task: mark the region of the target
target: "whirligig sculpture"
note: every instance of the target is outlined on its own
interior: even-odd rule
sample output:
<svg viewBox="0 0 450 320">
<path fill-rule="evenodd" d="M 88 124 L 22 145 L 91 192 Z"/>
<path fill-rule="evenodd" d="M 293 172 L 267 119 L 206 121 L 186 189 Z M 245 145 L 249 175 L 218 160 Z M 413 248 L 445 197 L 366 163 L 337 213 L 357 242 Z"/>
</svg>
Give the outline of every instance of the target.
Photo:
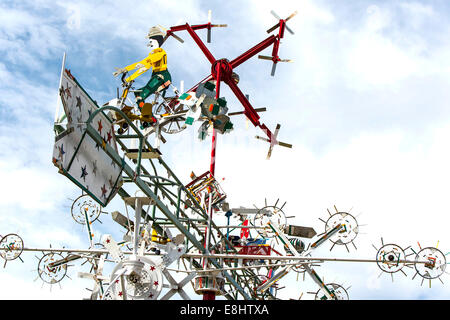
<svg viewBox="0 0 450 320">
<path fill-rule="evenodd" d="M 332 242 L 331 250 L 336 246 L 357 249 L 355 242 L 361 227 L 350 211 L 328 210 L 323 232 L 318 234 L 313 228 L 290 224 L 279 199 L 272 204 L 265 201 L 263 206 L 230 208 L 228 197 L 215 176 L 217 133 L 227 134 L 233 131 L 232 116 L 243 115 L 256 127 L 260 128 L 266 137 L 255 137 L 270 144 L 267 159 L 271 157 L 274 145 L 292 148 L 291 144 L 278 141 L 280 125 L 272 133 L 258 115 L 266 108 L 254 108 L 238 86 L 240 77 L 235 71 L 240 65 L 272 45 L 271 56 L 258 55 L 260 59 L 272 61 L 272 77 L 279 62 L 291 62 L 278 56 L 280 42 L 286 32 L 294 33 L 286 24 L 297 12 L 282 20 L 272 11 L 278 22 L 267 31 L 270 36 L 234 59 L 216 59 L 196 32 L 207 29 L 207 42 L 211 42 L 211 29 L 227 25 L 209 23 L 197 25 L 185 24 L 168 28 L 152 27 L 147 36 L 151 50 L 147 58 L 115 71 L 114 76 L 121 76 L 122 94 L 99 107 L 67 68 L 64 57 L 59 90 L 64 112 L 55 119 L 55 142 L 52 160 L 58 171 L 78 186 L 83 192 L 72 204 L 71 214 L 75 222 L 86 227 L 88 248 L 28 248 L 18 234 L 7 234 L 0 238 L 0 256 L 7 262 L 18 259 L 27 251 L 40 251 L 38 278 L 52 286 L 68 276 L 69 263 L 81 262 L 90 265 L 90 272 L 80 272 L 77 277 L 94 281 L 89 299 L 139 299 L 143 300 L 170 299 L 176 294 L 183 299 L 200 298 L 211 300 L 219 296 L 232 300 L 240 299 L 251 300 L 279 299 L 279 281 L 290 273 L 308 275 L 319 289 L 312 293 L 315 299 L 326 300 L 349 299 L 348 289 L 336 283 L 325 283 L 315 268 L 330 261 L 373 263 L 385 274 L 404 273 L 403 267 L 414 268 L 422 280 L 441 279 L 447 264 L 445 255 L 437 247 L 427 247 L 416 250 L 382 242 L 374 259 L 313 257 L 314 251 L 326 243 Z M 211 165 L 209 169 L 198 176 L 192 172 L 190 182 L 184 184 L 165 161 L 159 142 L 165 142 L 164 134 L 178 134 L 200 122 L 198 138 L 203 141 L 212 131 Z M 180 92 L 173 84 L 168 68 L 167 52 L 160 47 L 170 36 L 183 43 L 177 33 L 187 31 L 211 65 L 211 73 L 185 92 Z M 92 226 L 103 215 L 108 215 L 125 233 L 122 239 L 114 239 L 111 234 L 95 235 Z M 220 95 L 221 84 L 226 84 L 243 106 L 243 111 L 229 112 L 226 98 Z M 103 211 L 116 196 L 122 198 L 125 212 L 115 208 L 110 212 Z M 136 90 L 133 86 L 136 79 L 151 69 L 152 73 L 146 85 Z M 149 136 L 155 136 L 155 145 L 149 142 Z M 171 87 L 175 96 L 167 96 Z M 180 279 L 176 279 L 180 272 L 185 275 Z M 134 99 L 128 96 L 134 92 Z M 190 283 L 192 290 L 186 288 Z"/>
</svg>

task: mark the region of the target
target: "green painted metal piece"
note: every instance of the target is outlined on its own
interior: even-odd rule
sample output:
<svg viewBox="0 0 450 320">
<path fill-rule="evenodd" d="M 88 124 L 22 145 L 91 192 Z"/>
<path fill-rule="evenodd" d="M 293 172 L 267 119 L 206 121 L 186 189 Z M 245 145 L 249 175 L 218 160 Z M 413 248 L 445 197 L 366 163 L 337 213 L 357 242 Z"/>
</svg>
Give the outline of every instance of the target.
<svg viewBox="0 0 450 320">
<path fill-rule="evenodd" d="M 211 91 L 213 91 L 215 89 L 215 85 L 211 82 L 206 82 L 204 85 L 205 88 Z"/>
</svg>

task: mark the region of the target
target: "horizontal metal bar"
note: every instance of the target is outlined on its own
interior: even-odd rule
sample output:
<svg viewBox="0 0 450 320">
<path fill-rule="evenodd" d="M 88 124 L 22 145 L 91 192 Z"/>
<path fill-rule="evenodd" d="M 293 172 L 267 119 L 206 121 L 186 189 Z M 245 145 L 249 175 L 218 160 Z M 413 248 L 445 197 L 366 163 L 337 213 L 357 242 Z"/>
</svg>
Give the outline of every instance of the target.
<svg viewBox="0 0 450 320">
<path fill-rule="evenodd" d="M 194 259 L 199 258 L 220 259 L 233 259 L 256 260 L 285 260 L 313 262 L 325 262 L 323 261 L 336 262 L 386 262 L 386 260 L 366 259 L 331 258 L 319 257 L 310 257 L 288 256 L 278 256 L 256 255 L 245 255 L 235 254 L 231 255 L 225 254 L 203 254 L 187 253 L 180 256 L 184 258 L 192 258 Z M 23 251 L 69 252 L 72 253 L 83 253 L 106 254 L 110 252 L 106 250 L 87 249 L 43 248 L 22 248 Z M 406 260 L 398 260 L 397 263 L 413 264 L 417 263 L 422 264 L 426 264 L 430 261 L 420 260 L 416 261 Z M 10 250 L 9 248 L 0 247 L 0 251 L 5 251 Z M 156 255 L 155 253 L 145 252 L 144 255 Z M 123 254 L 132 254 L 132 251 L 124 251 Z"/>
</svg>

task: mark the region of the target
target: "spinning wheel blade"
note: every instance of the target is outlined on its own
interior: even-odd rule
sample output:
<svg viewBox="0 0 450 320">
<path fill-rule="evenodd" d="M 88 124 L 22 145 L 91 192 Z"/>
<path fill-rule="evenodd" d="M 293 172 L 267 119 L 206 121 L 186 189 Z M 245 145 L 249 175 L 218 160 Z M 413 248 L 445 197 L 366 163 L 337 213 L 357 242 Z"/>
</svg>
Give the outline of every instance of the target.
<svg viewBox="0 0 450 320">
<path fill-rule="evenodd" d="M 281 19 L 272 9 L 270 12 L 277 20 L 281 20 Z"/>
<path fill-rule="evenodd" d="M 292 148 L 292 144 L 290 144 L 282 142 L 278 142 L 278 145 L 289 148 Z"/>
<path fill-rule="evenodd" d="M 285 29 L 290 33 L 293 35 L 295 33 L 286 25 L 285 24 Z"/>
<path fill-rule="evenodd" d="M 175 38 L 177 40 L 182 43 L 184 43 L 184 40 L 178 36 L 172 33 L 171 32 L 171 36 Z"/>
<path fill-rule="evenodd" d="M 272 154 L 273 146 L 272 144 L 269 148 L 269 149 L 266 159 L 269 160 L 270 160 L 271 154 Z"/>
<path fill-rule="evenodd" d="M 256 139 L 262 140 L 266 142 L 270 142 L 270 140 L 266 138 L 258 136 L 255 136 Z"/>
<path fill-rule="evenodd" d="M 279 124 L 278 123 L 274 132 L 274 135 L 273 136 L 275 140 L 279 132 L 281 125 Z"/>
<path fill-rule="evenodd" d="M 274 76 L 275 75 L 276 67 L 277 63 L 275 62 L 274 61 L 271 72 L 271 76 Z"/>
<path fill-rule="evenodd" d="M 260 59 L 267 60 L 272 60 L 272 57 L 270 56 L 258 55 L 259 60 Z"/>
<path fill-rule="evenodd" d="M 285 19 L 286 22 L 296 15 L 298 12 L 299 11 L 296 11 L 294 12 L 289 16 Z"/>
<path fill-rule="evenodd" d="M 270 33 L 275 30 L 275 29 L 279 27 L 280 23 L 278 23 L 276 24 L 266 31 L 268 33 Z"/>
<path fill-rule="evenodd" d="M 170 35 L 166 34 L 163 39 L 162 43 L 165 43 L 166 39 L 167 40 L 169 36 Z M 119 93 L 117 90 L 117 96 L 119 99 Z"/>
</svg>

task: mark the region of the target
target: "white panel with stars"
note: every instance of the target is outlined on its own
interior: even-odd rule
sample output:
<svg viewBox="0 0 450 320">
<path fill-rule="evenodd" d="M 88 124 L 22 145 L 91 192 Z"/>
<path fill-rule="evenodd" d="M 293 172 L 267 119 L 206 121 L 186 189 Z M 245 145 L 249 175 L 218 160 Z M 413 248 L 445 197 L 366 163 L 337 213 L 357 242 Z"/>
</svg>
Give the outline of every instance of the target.
<svg viewBox="0 0 450 320">
<path fill-rule="evenodd" d="M 53 163 L 60 169 L 60 173 L 67 175 L 85 191 L 104 207 L 114 196 L 122 184 L 121 169 L 106 153 L 104 149 L 107 144 L 117 151 L 117 147 L 112 123 L 102 112 L 98 113 L 90 124 L 103 139 L 102 144 L 97 144 L 88 134 L 84 134 L 86 130 L 86 122 L 94 111 L 98 109 L 97 105 L 81 87 L 67 69 L 63 73 L 60 95 L 68 122 L 66 131 L 56 137 L 53 154 Z"/>
</svg>

